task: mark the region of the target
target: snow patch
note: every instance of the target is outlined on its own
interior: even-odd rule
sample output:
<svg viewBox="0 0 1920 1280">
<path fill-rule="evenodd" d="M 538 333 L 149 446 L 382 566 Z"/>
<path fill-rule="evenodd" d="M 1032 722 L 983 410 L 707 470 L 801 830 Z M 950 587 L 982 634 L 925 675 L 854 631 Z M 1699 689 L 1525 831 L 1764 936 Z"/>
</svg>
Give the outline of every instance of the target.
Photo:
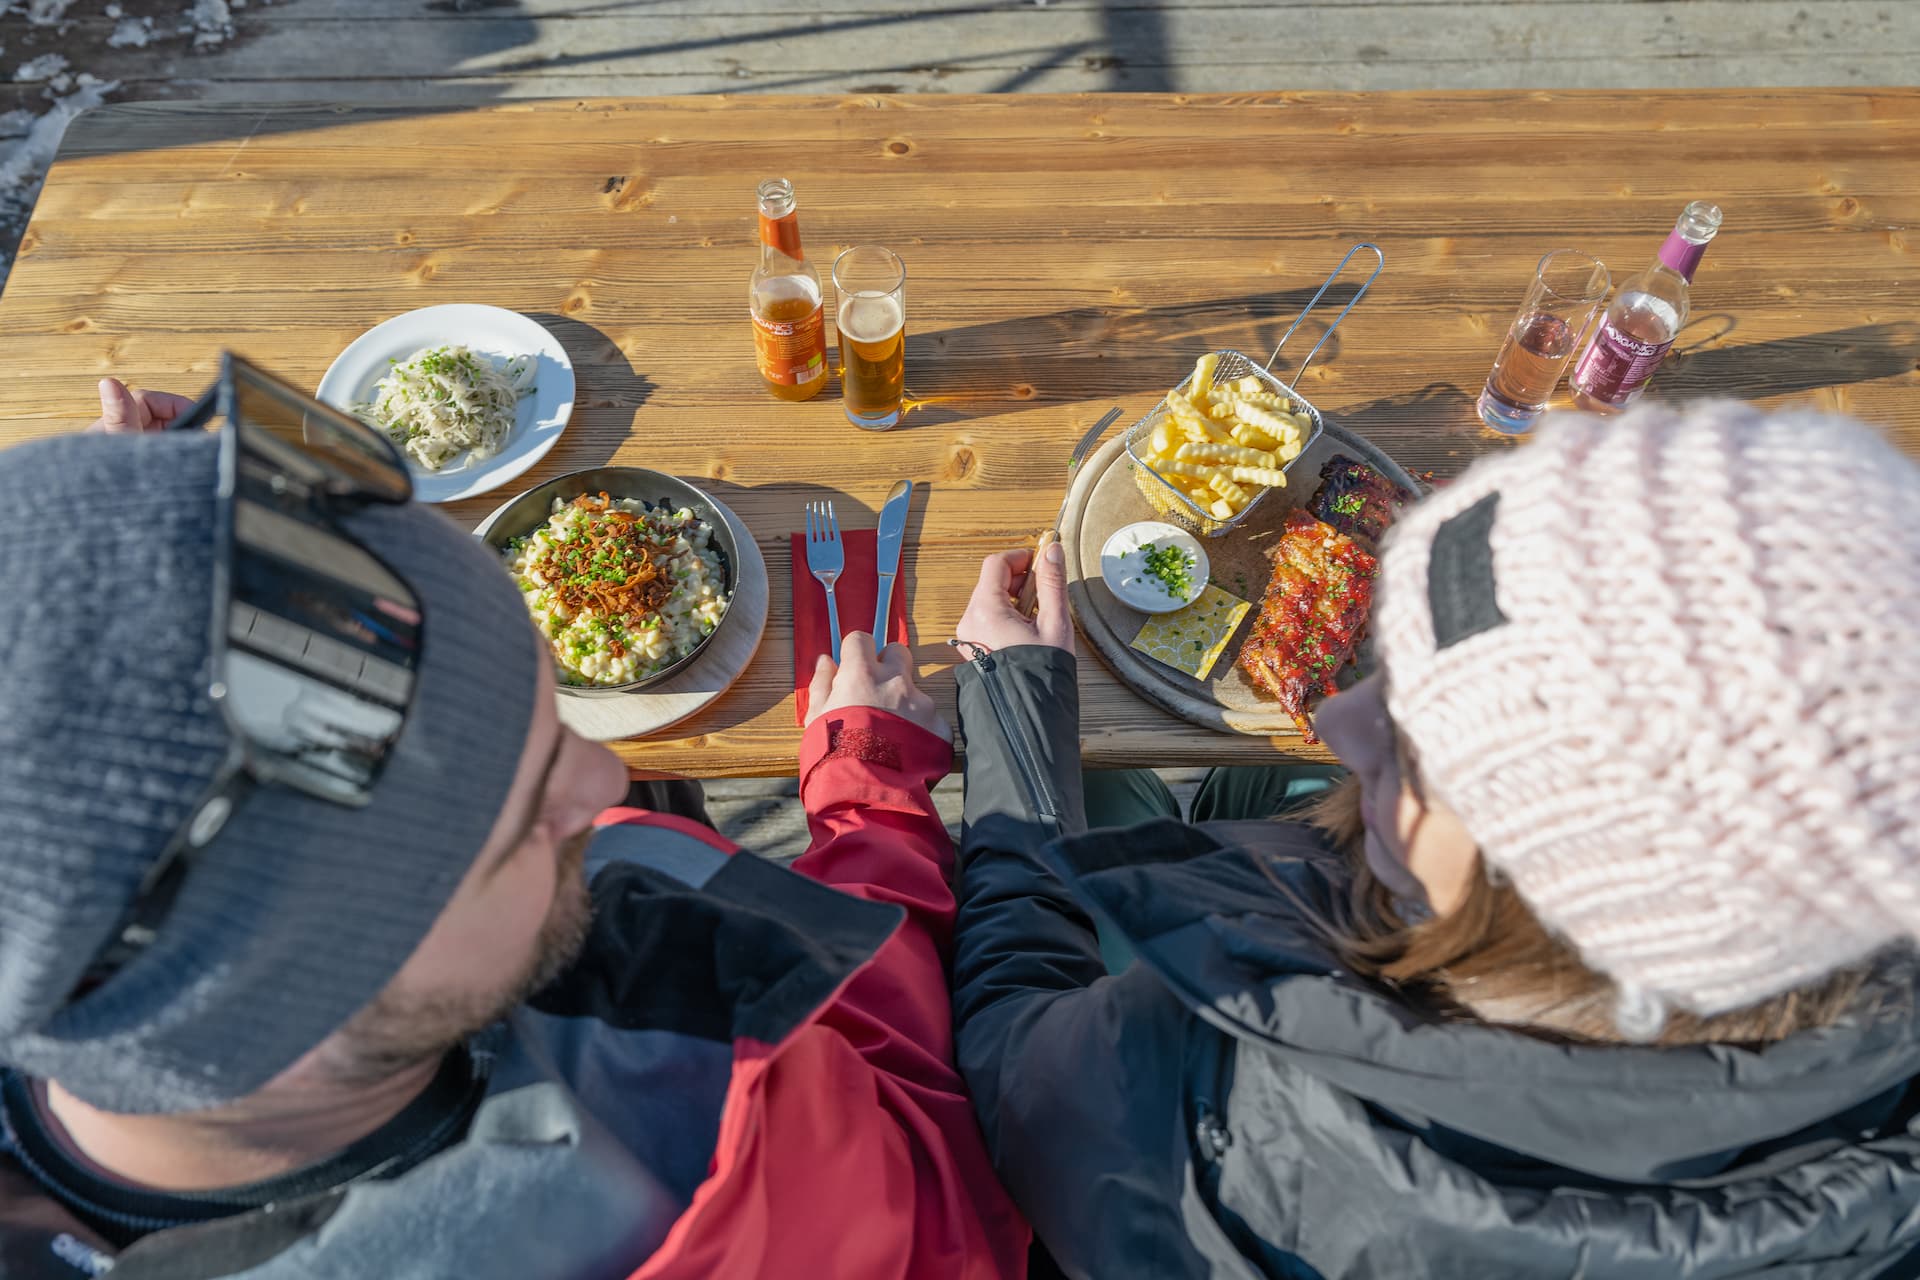
<svg viewBox="0 0 1920 1280">
<path fill-rule="evenodd" d="M 195 49 L 203 49 L 221 45 L 234 35 L 232 15 L 227 0 L 196 0 L 181 29 L 182 33 L 193 33 Z"/>
<path fill-rule="evenodd" d="M 76 0 L 28 0 L 26 14 L 29 23 L 39 26 L 52 26 L 61 22 L 67 11 L 74 4 Z"/>
<path fill-rule="evenodd" d="M 134 4 L 127 0 L 89 0 L 0 0 L 0 16 L 25 15 L 28 27 L 80 31 L 74 20 L 80 14 L 101 14 L 109 21 L 100 25 L 111 34 L 71 38 L 90 47 L 86 52 L 74 53 L 74 43 L 66 43 L 67 54 L 40 53 L 32 47 L 37 34 L 14 56 L 27 59 L 11 69 L 12 82 L 36 87 L 45 104 L 23 100 L 23 109 L 0 111 L 0 285 L 5 281 L 13 250 L 68 122 L 83 110 L 99 105 L 120 86 L 79 70 L 68 59 L 74 56 L 83 66 L 108 49 L 149 49 L 172 43 L 176 49 L 189 41 L 195 51 L 210 50 L 235 38 L 235 12 L 271 4 L 275 0 L 163 0 L 149 4 Z M 10 78 L 7 68 L 0 64 L 0 83 Z"/>
<path fill-rule="evenodd" d="M 26 124 L 23 136 L 0 142 L 0 279 L 11 265 L 11 249 L 17 230 L 30 211 L 68 124 L 80 113 L 102 104 L 107 94 L 118 88 L 118 81 L 101 81 L 83 74 L 81 87 L 75 92 L 56 101 L 49 111 Z M 25 111 L 13 111 L 0 116 L 0 130 L 16 125 Z"/>
<path fill-rule="evenodd" d="M 121 19 L 108 39 L 107 46 L 114 48 L 145 48 L 154 36 L 152 19 L 147 17 Z"/>
<path fill-rule="evenodd" d="M 67 69 L 69 62 L 64 56 L 57 53 L 47 53 L 22 64 L 16 69 L 13 78 L 15 82 L 22 83 L 40 82 L 51 80 Z"/>
</svg>

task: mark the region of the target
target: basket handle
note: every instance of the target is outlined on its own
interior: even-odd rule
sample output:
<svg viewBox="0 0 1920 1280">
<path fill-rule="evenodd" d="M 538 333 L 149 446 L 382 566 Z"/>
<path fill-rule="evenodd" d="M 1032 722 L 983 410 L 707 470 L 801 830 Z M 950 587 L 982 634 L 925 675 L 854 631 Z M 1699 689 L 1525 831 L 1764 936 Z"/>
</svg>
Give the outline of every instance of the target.
<svg viewBox="0 0 1920 1280">
<path fill-rule="evenodd" d="M 1353 245 L 1288 328 L 1276 345 L 1265 366 L 1268 371 L 1295 330 L 1314 309 L 1326 291 L 1342 273 L 1349 260 L 1361 249 L 1371 250 L 1376 258 L 1376 266 L 1349 302 L 1323 334 L 1296 371 L 1292 380 L 1284 384 L 1290 392 L 1326 341 L 1361 299 L 1384 268 L 1384 253 L 1378 246 L 1369 242 L 1363 242 Z"/>
</svg>

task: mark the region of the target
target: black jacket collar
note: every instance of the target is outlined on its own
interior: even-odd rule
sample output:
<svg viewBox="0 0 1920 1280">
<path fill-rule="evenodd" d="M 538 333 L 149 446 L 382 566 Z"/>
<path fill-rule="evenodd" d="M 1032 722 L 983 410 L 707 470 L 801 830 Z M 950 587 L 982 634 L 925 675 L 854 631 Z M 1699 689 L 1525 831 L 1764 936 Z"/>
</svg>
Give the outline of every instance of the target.
<svg viewBox="0 0 1920 1280">
<path fill-rule="evenodd" d="M 592 1015 L 623 1029 L 667 1030 L 714 1040 L 778 1044 L 818 1013 L 898 928 L 905 915 L 901 907 L 859 899 L 750 854 L 732 854 L 715 838 L 670 825 L 604 826 L 593 841 L 593 925 L 577 963 L 530 1002 L 538 1011 L 561 1016 Z"/>
<path fill-rule="evenodd" d="M 1674 1048 L 1570 1045 L 1478 1022 L 1438 1019 L 1344 972 L 1305 911 L 1318 911 L 1344 886 L 1344 863 L 1308 828 L 1282 823 L 1237 823 L 1201 828 L 1160 820 L 1127 831 L 1094 831 L 1054 843 L 1047 855 L 1086 903 L 1120 931 L 1188 1009 L 1230 1037 L 1259 1045 L 1416 1125 L 1436 1125 L 1552 1164 L 1619 1181 L 1661 1181 L 1712 1174 L 1758 1143 L 1815 1128 L 1903 1089 L 1920 1071 L 1920 1012 L 1911 964 L 1889 965 L 1870 987 L 1860 1014 L 1757 1050 L 1720 1044 Z"/>
</svg>

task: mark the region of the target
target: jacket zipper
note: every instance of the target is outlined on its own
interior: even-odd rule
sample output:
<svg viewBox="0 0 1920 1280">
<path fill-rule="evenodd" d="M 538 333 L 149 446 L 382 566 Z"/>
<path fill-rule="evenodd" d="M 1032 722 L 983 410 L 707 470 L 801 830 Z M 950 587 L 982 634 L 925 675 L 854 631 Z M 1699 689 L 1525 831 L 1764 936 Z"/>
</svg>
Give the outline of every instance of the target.
<svg viewBox="0 0 1920 1280">
<path fill-rule="evenodd" d="M 1038 761 L 1038 755 L 1020 717 L 1014 713 L 999 682 L 998 669 L 991 650 L 970 641 L 952 640 L 950 644 L 965 651 L 970 649 L 969 660 L 979 673 L 999 725 L 1013 752 L 1015 766 L 1038 818 L 1050 835 L 1060 835 L 1062 826 L 1060 803 Z"/>
</svg>

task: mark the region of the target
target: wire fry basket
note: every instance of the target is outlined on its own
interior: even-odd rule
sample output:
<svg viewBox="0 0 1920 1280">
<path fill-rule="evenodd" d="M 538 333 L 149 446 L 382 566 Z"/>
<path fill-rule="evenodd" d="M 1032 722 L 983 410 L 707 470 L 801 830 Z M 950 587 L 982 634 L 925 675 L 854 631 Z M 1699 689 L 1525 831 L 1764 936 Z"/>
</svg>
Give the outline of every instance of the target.
<svg viewBox="0 0 1920 1280">
<path fill-rule="evenodd" d="M 1365 294 L 1384 267 L 1384 255 L 1377 245 L 1364 242 L 1353 245 L 1290 325 L 1264 365 L 1242 351 L 1219 349 L 1213 377 L 1216 386 L 1254 376 L 1263 388 L 1288 400 L 1291 414 L 1307 418 L 1310 427 L 1299 451 L 1280 468 L 1289 475 L 1294 461 L 1309 452 L 1325 427 L 1320 411 L 1295 390 L 1299 380 L 1327 340 Z M 1271 490 L 1264 488 L 1229 518 L 1216 517 L 1147 463 L 1147 443 L 1156 428 L 1171 417 L 1164 399 L 1129 429 L 1124 443 L 1137 486 L 1151 507 L 1161 516 L 1203 537 L 1217 537 L 1241 525 Z M 1362 248 L 1374 253 L 1376 266 L 1295 371 L 1292 381 L 1283 383 L 1270 369 L 1289 339 L 1354 257 Z M 1191 373 L 1174 390 L 1184 395 L 1193 387 Z"/>
</svg>

